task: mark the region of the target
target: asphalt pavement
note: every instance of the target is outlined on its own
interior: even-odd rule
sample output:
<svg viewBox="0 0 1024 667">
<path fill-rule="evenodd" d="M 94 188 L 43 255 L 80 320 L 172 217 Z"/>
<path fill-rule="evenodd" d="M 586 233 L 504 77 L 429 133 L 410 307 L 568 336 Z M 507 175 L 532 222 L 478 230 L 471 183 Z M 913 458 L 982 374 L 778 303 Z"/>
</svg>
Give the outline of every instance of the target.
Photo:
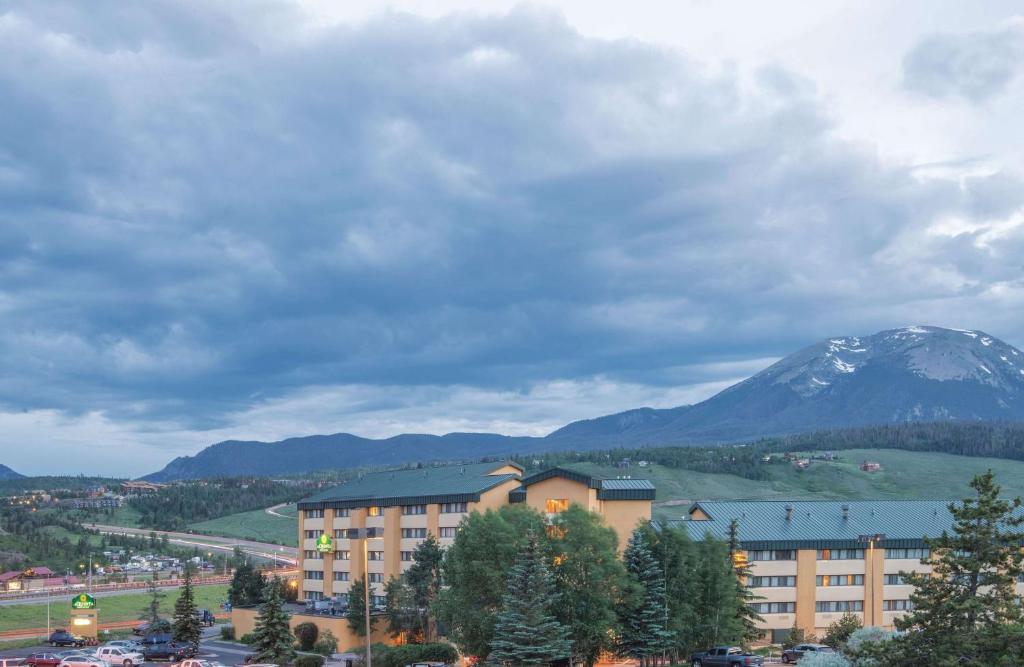
<svg viewBox="0 0 1024 667">
<path fill-rule="evenodd" d="M 204 629 L 204 635 L 197 658 L 221 663 L 225 665 L 242 665 L 246 655 L 253 653 L 250 648 L 240 643 L 223 641 L 219 638 L 220 628 L 216 626 Z M 34 647 L 13 649 L 0 649 L 0 657 L 8 657 L 23 658 L 33 653 L 42 652 L 58 652 L 70 649 L 64 648 L 54 648 L 47 645 L 39 645 Z M 144 663 L 153 665 L 160 664 L 165 666 L 169 663 Z"/>
</svg>

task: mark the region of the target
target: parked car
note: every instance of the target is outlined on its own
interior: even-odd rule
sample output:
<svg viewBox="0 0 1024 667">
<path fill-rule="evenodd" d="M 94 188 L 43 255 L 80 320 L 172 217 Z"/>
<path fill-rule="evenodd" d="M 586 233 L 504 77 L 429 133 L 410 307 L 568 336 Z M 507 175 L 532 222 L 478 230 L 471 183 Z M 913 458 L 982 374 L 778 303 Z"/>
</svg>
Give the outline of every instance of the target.
<svg viewBox="0 0 1024 667">
<path fill-rule="evenodd" d="M 86 656 L 70 656 L 64 659 L 59 663 L 59 667 L 107 667 L 107 665 L 96 658 L 91 656 Z"/>
<path fill-rule="evenodd" d="M 61 660 L 71 657 L 94 657 L 93 653 L 85 650 L 77 649 L 73 649 L 60 652 L 56 654 L 57 658 Z"/>
<path fill-rule="evenodd" d="M 194 658 L 198 652 L 198 646 L 193 644 L 170 642 L 166 642 L 158 644 L 147 644 L 143 651 L 145 661 L 157 661 L 162 660 L 174 662 L 179 662 L 186 659 Z"/>
<path fill-rule="evenodd" d="M 225 667 L 220 663 L 206 660 L 194 659 L 187 659 L 170 666 L 173 667 Z"/>
<path fill-rule="evenodd" d="M 64 629 L 56 629 L 50 636 L 48 642 L 53 647 L 64 646 L 71 646 L 80 647 L 85 646 L 86 642 L 85 638 L 81 636 L 73 634 Z"/>
<path fill-rule="evenodd" d="M 142 647 L 142 643 L 138 640 L 132 639 L 120 639 L 106 642 L 103 646 L 108 647 L 119 647 L 126 648 L 133 651 L 140 651 Z"/>
<path fill-rule="evenodd" d="M 23 664 L 33 667 L 57 667 L 61 661 L 61 657 L 53 653 L 38 652 L 40 653 L 33 653 L 26 657 Z"/>
<path fill-rule="evenodd" d="M 215 616 L 209 609 L 197 609 L 195 612 L 196 619 L 203 625 L 211 628 L 215 623 Z"/>
<path fill-rule="evenodd" d="M 143 636 L 154 633 L 166 633 L 170 631 L 171 627 L 170 621 L 163 619 L 159 619 L 156 623 L 144 622 L 136 626 L 132 630 L 133 634 L 140 636 Z"/>
<path fill-rule="evenodd" d="M 0 657 L 0 667 L 19 667 L 24 664 L 24 659 L 16 657 Z"/>
<path fill-rule="evenodd" d="M 142 653 L 118 646 L 104 646 L 96 650 L 96 657 L 110 667 L 115 667 L 119 665 L 123 667 L 131 667 L 143 663 L 145 659 Z"/>
<path fill-rule="evenodd" d="M 765 659 L 739 647 L 731 646 L 718 646 L 705 651 L 692 654 L 690 660 L 692 667 L 762 667 Z"/>
<path fill-rule="evenodd" d="M 811 653 L 835 653 L 833 648 L 823 644 L 800 644 L 791 648 L 784 650 L 782 654 L 782 661 L 787 664 L 792 662 L 796 662 L 805 655 Z"/>
<path fill-rule="evenodd" d="M 152 632 L 147 634 L 141 639 L 142 649 L 149 645 L 169 643 L 173 641 L 173 636 L 168 632 Z"/>
</svg>

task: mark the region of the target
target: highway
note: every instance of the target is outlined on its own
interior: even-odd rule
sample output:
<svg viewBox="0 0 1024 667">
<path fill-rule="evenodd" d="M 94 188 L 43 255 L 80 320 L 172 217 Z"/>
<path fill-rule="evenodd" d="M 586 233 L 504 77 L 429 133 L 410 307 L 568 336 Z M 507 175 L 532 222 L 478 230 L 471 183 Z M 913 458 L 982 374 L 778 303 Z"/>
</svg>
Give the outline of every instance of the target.
<svg viewBox="0 0 1024 667">
<path fill-rule="evenodd" d="M 296 565 L 298 549 L 279 545 L 239 539 L 187 533 L 162 531 L 97 524 L 83 524 L 88 528 L 104 534 L 123 534 L 146 537 L 153 533 L 159 536 L 167 536 L 169 542 L 177 545 L 197 547 L 201 549 L 218 551 L 233 552 L 236 547 L 246 554 L 256 558 L 272 561 L 281 564 Z"/>
</svg>

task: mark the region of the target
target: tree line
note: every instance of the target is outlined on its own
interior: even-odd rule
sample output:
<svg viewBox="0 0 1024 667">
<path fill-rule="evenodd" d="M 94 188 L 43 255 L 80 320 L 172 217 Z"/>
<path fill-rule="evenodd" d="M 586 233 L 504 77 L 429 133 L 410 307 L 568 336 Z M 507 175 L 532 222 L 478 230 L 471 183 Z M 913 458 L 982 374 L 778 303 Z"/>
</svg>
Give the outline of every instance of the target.
<svg viewBox="0 0 1024 667">
<path fill-rule="evenodd" d="M 129 504 L 140 513 L 139 525 L 146 528 L 172 531 L 185 529 L 188 524 L 246 511 L 261 509 L 281 503 L 294 502 L 310 494 L 311 485 L 297 486 L 260 478 L 252 479 L 237 479 L 233 478 L 169 486 L 151 494 L 130 499 Z"/>
</svg>

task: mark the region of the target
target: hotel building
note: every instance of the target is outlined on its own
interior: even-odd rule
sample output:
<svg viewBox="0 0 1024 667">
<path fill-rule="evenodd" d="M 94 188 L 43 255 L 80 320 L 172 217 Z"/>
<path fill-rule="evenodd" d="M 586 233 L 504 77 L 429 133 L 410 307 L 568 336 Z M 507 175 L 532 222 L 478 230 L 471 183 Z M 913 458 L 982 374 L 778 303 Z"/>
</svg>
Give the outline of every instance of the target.
<svg viewBox="0 0 1024 667">
<path fill-rule="evenodd" d="M 714 501 L 693 503 L 686 519 L 669 523 L 686 529 L 691 538 L 699 540 L 707 535 L 726 540 L 731 520 L 738 521 L 738 534 L 750 566 L 749 588 L 759 599 L 753 605 L 764 620 L 765 639 L 779 643 L 794 625 L 821 636 L 829 625 L 848 611 L 859 616 L 864 624 L 893 628 L 894 619 L 909 611 L 912 588 L 904 583 L 900 572 L 929 572 L 930 567 L 919 562 L 929 553 L 922 536 L 939 537 L 944 530 L 952 533 L 952 520 L 947 501 Z M 1018 584 L 1018 592 L 1024 592 L 1024 584 Z"/>
<path fill-rule="evenodd" d="M 602 516 L 618 535 L 621 550 L 638 522 L 649 521 L 656 490 L 647 479 L 603 479 L 557 468 L 523 478 L 523 469 L 514 463 L 496 462 L 451 466 L 428 467 L 367 474 L 300 502 L 298 570 L 302 573 L 300 598 L 316 601 L 332 598 L 345 601 L 352 584 L 367 574 L 374 605 L 384 604 L 384 586 L 390 577 L 399 575 L 412 564 L 412 555 L 417 545 L 432 533 L 444 548 L 452 543 L 461 520 L 471 512 L 495 509 L 510 503 L 524 503 L 550 516 L 576 503 Z M 357 535 L 371 535 L 370 539 L 351 539 L 353 529 L 371 529 Z"/>
</svg>

